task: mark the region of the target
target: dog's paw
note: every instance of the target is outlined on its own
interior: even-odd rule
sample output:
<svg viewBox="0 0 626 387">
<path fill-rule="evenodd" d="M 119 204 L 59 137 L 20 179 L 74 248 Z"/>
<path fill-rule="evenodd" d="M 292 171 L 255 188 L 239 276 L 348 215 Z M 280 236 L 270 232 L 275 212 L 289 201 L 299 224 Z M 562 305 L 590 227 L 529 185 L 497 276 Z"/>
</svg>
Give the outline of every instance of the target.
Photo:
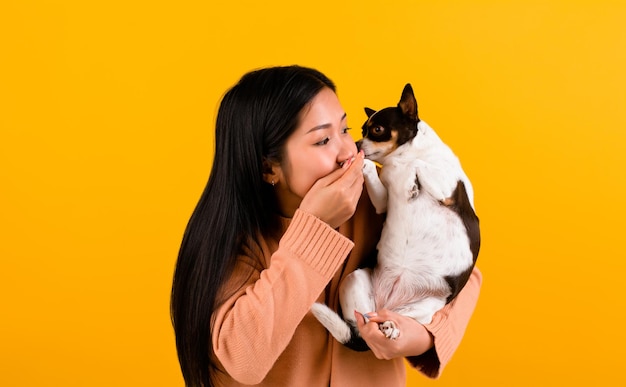
<svg viewBox="0 0 626 387">
<path fill-rule="evenodd" d="M 387 338 L 394 340 L 398 338 L 400 334 L 400 332 L 396 325 L 393 321 L 386 321 L 380 324 L 379 323 L 379 328 Z"/>
<path fill-rule="evenodd" d="M 373 161 L 368 159 L 364 159 L 363 172 L 364 176 L 368 177 L 377 176 L 378 176 L 376 165 Z"/>
<path fill-rule="evenodd" d="M 444 202 L 451 197 L 453 192 L 456 187 L 458 180 L 458 176 L 457 169 L 451 167 L 448 169 L 420 160 L 415 160 L 413 165 L 415 169 L 416 173 L 415 181 L 437 201 Z M 407 182 L 408 185 L 413 182 Z"/>
<path fill-rule="evenodd" d="M 416 198 L 418 198 L 417 197 L 419 193 L 419 189 L 417 184 L 413 184 L 408 191 L 408 201 L 410 201 Z"/>
</svg>

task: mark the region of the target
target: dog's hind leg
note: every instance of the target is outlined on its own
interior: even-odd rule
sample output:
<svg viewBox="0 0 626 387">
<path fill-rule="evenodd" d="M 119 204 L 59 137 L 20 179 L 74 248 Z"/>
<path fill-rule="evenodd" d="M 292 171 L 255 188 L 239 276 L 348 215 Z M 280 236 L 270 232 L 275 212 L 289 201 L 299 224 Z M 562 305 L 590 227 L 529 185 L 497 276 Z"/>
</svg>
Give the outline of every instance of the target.
<svg viewBox="0 0 626 387">
<path fill-rule="evenodd" d="M 415 303 L 404 306 L 395 310 L 399 314 L 412 318 L 423 325 L 430 323 L 435 312 L 442 308 L 445 304 L 445 299 L 434 297 L 429 297 Z M 395 322 L 388 320 L 378 325 L 380 329 L 387 338 L 395 340 L 400 336 L 400 331 Z"/>
<path fill-rule="evenodd" d="M 435 313 L 446 305 L 446 299 L 441 297 L 428 297 L 426 298 L 414 303 L 408 304 L 396 310 L 396 312 L 403 315 L 414 319 L 423 325 L 432 322 L 432 318 Z"/>
<path fill-rule="evenodd" d="M 356 327 L 356 321 L 353 313 L 356 311 L 362 314 L 375 311 L 375 306 L 373 290 L 373 285 L 371 275 L 371 269 L 358 269 L 348 275 L 343 281 L 340 288 L 340 302 L 344 318 L 352 326 Z"/>
<path fill-rule="evenodd" d="M 311 312 L 336 340 L 350 348 L 357 351 L 366 351 L 368 347 L 364 340 L 360 337 L 354 314 L 355 310 L 361 314 L 374 311 L 374 300 L 372 294 L 372 290 L 371 269 L 359 269 L 347 276 L 342 283 L 340 289 L 340 301 L 342 308 L 344 317 L 342 317 L 326 305 L 321 303 L 316 303 L 312 305 Z"/>
</svg>

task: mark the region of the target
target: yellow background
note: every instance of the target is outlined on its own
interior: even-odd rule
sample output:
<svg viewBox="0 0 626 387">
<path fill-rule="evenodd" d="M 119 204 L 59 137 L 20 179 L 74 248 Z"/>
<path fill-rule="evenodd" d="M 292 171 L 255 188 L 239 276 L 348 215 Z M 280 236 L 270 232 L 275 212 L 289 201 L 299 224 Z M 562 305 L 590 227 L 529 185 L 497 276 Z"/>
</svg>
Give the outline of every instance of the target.
<svg viewBox="0 0 626 387">
<path fill-rule="evenodd" d="M 412 372 L 410 385 L 472 385 L 525 386 L 541 383 L 548 385 L 624 385 L 624 274 L 626 267 L 623 245 L 626 150 L 626 4 L 622 1 L 369 1 L 225 1 L 105 1 L 3 0 L 0 4 L 0 311 L 0 386 L 182 386 L 168 310 L 171 277 L 182 232 L 205 183 L 212 158 L 212 131 L 218 99 L 244 72 L 263 66 L 296 63 L 319 68 L 334 80 L 352 126 L 358 129 L 365 118 L 362 107 L 380 108 L 396 103 L 405 82 L 413 83 L 422 116 L 455 149 L 474 185 L 484 241 L 478 263 L 486 277 L 480 301 L 462 344 L 440 380 L 434 383 Z"/>
</svg>

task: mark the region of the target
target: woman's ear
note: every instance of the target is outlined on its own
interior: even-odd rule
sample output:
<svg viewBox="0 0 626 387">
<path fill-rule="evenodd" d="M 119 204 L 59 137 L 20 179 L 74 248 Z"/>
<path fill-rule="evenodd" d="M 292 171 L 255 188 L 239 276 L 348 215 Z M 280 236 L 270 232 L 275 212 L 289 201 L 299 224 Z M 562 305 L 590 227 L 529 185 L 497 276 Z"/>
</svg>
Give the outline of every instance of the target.
<svg viewBox="0 0 626 387">
<path fill-rule="evenodd" d="M 276 185 L 279 181 L 280 177 L 280 166 L 277 162 L 272 162 L 264 158 L 263 163 L 263 180 L 267 183 L 272 185 L 272 186 Z"/>
</svg>

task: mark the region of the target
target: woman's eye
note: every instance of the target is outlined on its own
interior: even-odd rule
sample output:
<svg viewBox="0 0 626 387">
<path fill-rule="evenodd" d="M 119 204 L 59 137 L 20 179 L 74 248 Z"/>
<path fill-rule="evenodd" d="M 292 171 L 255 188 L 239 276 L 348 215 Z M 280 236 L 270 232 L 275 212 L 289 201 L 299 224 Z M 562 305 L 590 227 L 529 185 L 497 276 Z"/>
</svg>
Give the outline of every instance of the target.
<svg viewBox="0 0 626 387">
<path fill-rule="evenodd" d="M 329 142 L 329 138 L 327 136 L 326 138 L 319 142 L 315 143 L 315 145 L 324 145 L 328 143 Z"/>
<path fill-rule="evenodd" d="M 348 133 L 351 129 L 352 128 L 347 127 L 343 129 L 342 132 L 344 134 Z"/>
</svg>

